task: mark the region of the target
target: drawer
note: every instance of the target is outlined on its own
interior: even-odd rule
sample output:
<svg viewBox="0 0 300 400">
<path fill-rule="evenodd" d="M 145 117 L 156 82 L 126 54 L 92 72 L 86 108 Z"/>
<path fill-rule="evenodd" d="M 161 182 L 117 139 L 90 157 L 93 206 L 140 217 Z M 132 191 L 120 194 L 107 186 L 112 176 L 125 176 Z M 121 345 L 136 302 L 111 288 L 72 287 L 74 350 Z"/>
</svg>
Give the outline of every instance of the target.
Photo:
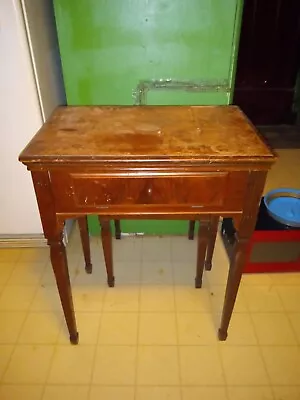
<svg viewBox="0 0 300 400">
<path fill-rule="evenodd" d="M 229 193 L 233 188 L 233 179 L 232 175 L 237 173 L 223 172 L 209 172 L 205 173 L 200 173 L 194 176 L 189 175 L 185 176 L 171 176 L 165 175 L 152 177 L 146 176 L 114 177 L 93 173 L 81 174 L 83 173 L 72 173 L 68 174 L 60 173 L 52 173 L 51 176 L 52 185 L 55 193 L 59 193 L 56 199 L 56 205 L 60 210 L 70 208 L 71 205 L 73 209 L 89 209 L 119 206 L 150 205 L 160 205 L 200 207 L 222 208 L 225 204 Z M 236 181 L 235 194 L 239 192 L 240 185 Z"/>
</svg>

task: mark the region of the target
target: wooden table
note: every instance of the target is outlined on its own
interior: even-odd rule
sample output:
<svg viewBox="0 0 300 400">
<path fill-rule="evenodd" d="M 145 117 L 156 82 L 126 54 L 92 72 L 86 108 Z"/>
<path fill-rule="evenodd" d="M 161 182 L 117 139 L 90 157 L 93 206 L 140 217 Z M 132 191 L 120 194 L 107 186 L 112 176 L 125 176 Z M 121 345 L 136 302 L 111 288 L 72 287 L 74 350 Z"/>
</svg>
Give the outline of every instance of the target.
<svg viewBox="0 0 300 400">
<path fill-rule="evenodd" d="M 78 338 L 65 247 L 63 243 L 63 229 L 66 218 L 78 218 L 91 214 L 99 215 L 102 222 L 105 258 L 111 279 L 113 280 L 111 246 L 108 231 L 108 221 L 113 218 L 124 219 L 152 218 L 175 219 L 202 219 L 199 236 L 197 278 L 201 285 L 204 258 L 209 237 L 209 221 L 217 216 L 233 217 L 237 231 L 237 240 L 229 271 L 221 323 L 218 334 L 220 339 L 225 341 L 245 261 L 247 243 L 254 229 L 259 204 L 268 171 L 275 160 L 275 156 L 259 136 L 255 129 L 239 109 L 233 106 L 172 106 L 139 106 L 117 107 L 86 106 L 82 107 L 59 107 L 22 152 L 19 158 L 31 172 L 44 232 L 50 248 L 51 260 L 67 325 L 69 330 L 71 343 L 78 343 Z"/>
</svg>

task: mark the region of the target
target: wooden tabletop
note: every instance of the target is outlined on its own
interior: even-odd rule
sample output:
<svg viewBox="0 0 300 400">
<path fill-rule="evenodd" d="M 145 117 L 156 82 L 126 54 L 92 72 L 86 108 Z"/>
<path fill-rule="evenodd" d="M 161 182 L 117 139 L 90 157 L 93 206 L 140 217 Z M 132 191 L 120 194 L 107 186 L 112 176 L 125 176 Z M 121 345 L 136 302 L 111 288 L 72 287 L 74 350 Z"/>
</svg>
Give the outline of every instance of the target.
<svg viewBox="0 0 300 400">
<path fill-rule="evenodd" d="M 238 107 L 234 106 L 68 106 L 57 108 L 49 119 L 34 137 L 20 155 L 20 161 L 27 163 L 58 163 L 72 161 L 79 159 L 93 162 L 130 159 L 150 160 L 175 159 L 212 160 L 251 161 L 270 162 L 274 157 L 273 153 L 258 134 L 255 129 Z"/>
</svg>

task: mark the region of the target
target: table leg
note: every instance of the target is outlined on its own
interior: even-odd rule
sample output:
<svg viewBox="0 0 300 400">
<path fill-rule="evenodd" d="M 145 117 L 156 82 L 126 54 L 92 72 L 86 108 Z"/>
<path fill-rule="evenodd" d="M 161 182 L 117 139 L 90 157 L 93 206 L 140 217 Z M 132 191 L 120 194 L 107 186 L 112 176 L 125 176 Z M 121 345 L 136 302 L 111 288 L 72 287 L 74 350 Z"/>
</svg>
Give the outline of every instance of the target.
<svg viewBox="0 0 300 400">
<path fill-rule="evenodd" d="M 107 274 L 107 282 L 109 287 L 114 287 L 115 281 L 114 275 L 113 272 L 113 267 L 112 246 L 112 238 L 110 226 L 110 221 L 108 220 L 104 220 L 99 217 L 99 221 L 101 226 L 101 232 L 102 244 Z"/>
<path fill-rule="evenodd" d="M 115 238 L 120 240 L 121 238 L 121 227 L 120 220 L 114 220 L 115 230 Z"/>
<path fill-rule="evenodd" d="M 192 240 L 194 239 L 195 221 L 193 220 L 192 220 L 190 221 L 189 222 L 188 238 L 190 240 Z"/>
<path fill-rule="evenodd" d="M 197 268 L 195 282 L 195 287 L 197 288 L 201 288 L 202 284 L 202 280 L 206 253 L 209 237 L 209 227 L 210 221 L 209 219 L 201 218 L 200 223 L 199 221 L 198 236 L 197 259 Z"/>
<path fill-rule="evenodd" d="M 211 270 L 212 266 L 212 259 L 215 246 L 216 238 L 218 230 L 219 218 L 220 217 L 212 216 L 210 221 L 209 228 L 209 237 L 206 255 L 205 262 L 205 269 L 209 271 Z"/>
<path fill-rule="evenodd" d="M 77 218 L 80 232 L 82 246 L 84 255 L 85 263 L 85 269 L 88 274 L 91 274 L 92 272 L 91 254 L 90 249 L 90 243 L 88 229 L 88 227 L 87 216 Z"/>
<path fill-rule="evenodd" d="M 48 239 L 48 244 L 50 247 L 50 255 L 52 266 L 55 276 L 60 298 L 64 313 L 70 336 L 70 342 L 73 344 L 78 344 L 78 334 L 76 324 L 73 302 L 70 281 L 65 247 L 62 238 L 62 233 L 59 237 Z"/>
</svg>

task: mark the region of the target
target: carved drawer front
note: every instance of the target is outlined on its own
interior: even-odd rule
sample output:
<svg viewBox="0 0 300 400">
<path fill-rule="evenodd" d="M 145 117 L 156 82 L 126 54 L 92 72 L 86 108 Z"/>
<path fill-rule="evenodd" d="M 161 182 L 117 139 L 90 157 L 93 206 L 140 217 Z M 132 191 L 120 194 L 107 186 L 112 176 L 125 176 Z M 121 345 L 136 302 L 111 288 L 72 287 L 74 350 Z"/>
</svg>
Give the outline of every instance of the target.
<svg viewBox="0 0 300 400">
<path fill-rule="evenodd" d="M 58 211 L 70 210 L 70 205 L 73 210 L 113 207 L 115 206 L 160 205 L 199 207 L 223 208 L 226 203 L 228 192 L 235 192 L 231 195 L 231 199 L 241 198 L 239 187 L 241 182 L 241 177 L 239 173 L 221 172 L 214 172 L 200 173 L 196 175 L 177 176 L 167 175 L 151 177 L 143 176 L 118 177 L 106 176 L 102 174 L 92 173 L 83 174 L 81 173 L 57 173 L 51 173 L 51 179 L 55 194 L 59 193 L 56 199 L 56 204 Z"/>
</svg>

